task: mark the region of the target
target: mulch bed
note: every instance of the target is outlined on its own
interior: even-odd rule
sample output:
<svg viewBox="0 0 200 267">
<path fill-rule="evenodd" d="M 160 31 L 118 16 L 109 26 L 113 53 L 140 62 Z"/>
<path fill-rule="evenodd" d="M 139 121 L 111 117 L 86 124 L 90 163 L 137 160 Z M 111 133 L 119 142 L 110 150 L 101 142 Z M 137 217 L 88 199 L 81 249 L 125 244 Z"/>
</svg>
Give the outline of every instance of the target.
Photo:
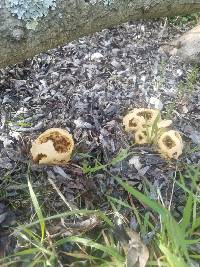
<svg viewBox="0 0 200 267">
<path fill-rule="evenodd" d="M 8 67 L 0 71 L 0 112 L 1 116 L 0 127 L 0 191 L 0 221 L 1 229 L 6 229 L 0 237 L 0 242 L 8 242 L 6 235 L 6 230 L 15 217 L 17 221 L 28 222 L 31 214 L 30 205 L 30 199 L 27 187 L 27 171 L 30 170 L 34 189 L 40 192 L 39 196 L 46 214 L 53 214 L 66 210 L 66 206 L 49 183 L 48 176 L 52 179 L 65 197 L 65 198 L 79 208 L 108 210 L 109 206 L 105 194 L 120 198 L 127 197 L 107 172 L 99 171 L 89 176 L 84 174 L 79 167 L 86 163 L 93 166 L 95 159 L 104 164 L 109 163 L 121 148 L 129 148 L 131 144 L 131 137 L 125 134 L 122 124 L 122 117 L 131 109 L 137 107 L 155 107 L 152 101 L 153 97 L 159 100 L 164 115 L 171 102 L 176 101 L 177 90 L 181 81 L 185 82 L 187 72 L 194 68 L 190 65 L 182 63 L 176 58 L 170 58 L 159 49 L 163 44 L 180 35 L 183 29 L 169 24 L 165 26 L 165 19 L 150 21 L 142 21 L 124 24 L 116 28 L 108 29 L 39 55 L 18 65 Z M 184 169 L 185 164 L 200 164 L 200 152 L 184 153 L 177 164 L 166 162 L 150 147 L 138 147 L 134 146 L 129 149 L 139 156 L 142 168 L 138 171 L 130 157 L 114 166 L 110 166 L 109 171 L 113 174 L 120 175 L 132 185 L 141 191 L 147 180 L 153 185 L 150 195 L 152 199 L 157 199 L 157 189 L 161 191 L 165 200 L 169 202 L 172 191 L 172 179 L 177 169 Z M 29 151 L 31 142 L 38 134 L 51 127 L 60 127 L 68 130 L 73 134 L 76 146 L 75 152 L 71 162 L 68 166 L 43 167 L 30 163 Z M 191 94 L 177 103 L 171 113 L 173 120 L 173 128 L 180 131 L 185 142 L 185 149 L 200 144 L 200 81 L 198 80 Z M 8 211 L 13 213 L 6 224 L 1 215 Z M 84 153 L 93 157 L 83 157 Z"/>
</svg>

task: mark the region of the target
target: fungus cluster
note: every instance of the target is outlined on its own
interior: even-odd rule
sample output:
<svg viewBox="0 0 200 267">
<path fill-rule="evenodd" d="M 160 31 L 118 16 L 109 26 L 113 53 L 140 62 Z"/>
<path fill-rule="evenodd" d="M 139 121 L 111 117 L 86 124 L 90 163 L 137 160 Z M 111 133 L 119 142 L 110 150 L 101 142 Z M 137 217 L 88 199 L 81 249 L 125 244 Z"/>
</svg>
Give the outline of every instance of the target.
<svg viewBox="0 0 200 267">
<path fill-rule="evenodd" d="M 153 143 L 156 147 L 158 152 L 166 159 L 177 159 L 182 153 L 183 148 L 183 144 L 182 139 L 180 135 L 177 131 L 168 129 L 172 122 L 171 120 L 162 120 L 161 117 L 160 111 L 158 110 L 143 108 L 136 108 L 131 111 L 123 118 L 123 122 L 125 129 L 125 131 L 131 133 L 134 137 L 136 144 L 148 144 Z M 50 165 L 59 164 L 66 164 L 70 160 L 71 156 L 74 146 L 74 142 L 71 134 L 70 134 L 65 130 L 58 128 L 51 128 L 42 133 L 32 144 L 31 150 L 30 150 L 32 158 L 35 163 L 42 164 Z"/>
<path fill-rule="evenodd" d="M 74 142 L 72 136 L 65 130 L 58 128 L 52 128 L 47 130 L 38 137 L 32 144 L 31 150 L 30 151 L 34 162 L 40 164 L 54 165 L 55 164 L 66 164 L 70 159 L 74 146 Z"/>
<path fill-rule="evenodd" d="M 180 135 L 177 131 L 166 129 L 172 124 L 172 120 L 162 120 L 161 117 L 160 111 L 158 110 L 143 108 L 135 108 L 128 113 L 123 119 L 123 123 L 126 132 L 133 134 L 134 138 L 136 144 L 146 144 L 153 143 L 156 145 L 157 149 L 162 156 L 167 159 L 172 159 L 172 158 L 176 159 L 182 154 L 183 144 L 182 139 Z"/>
</svg>

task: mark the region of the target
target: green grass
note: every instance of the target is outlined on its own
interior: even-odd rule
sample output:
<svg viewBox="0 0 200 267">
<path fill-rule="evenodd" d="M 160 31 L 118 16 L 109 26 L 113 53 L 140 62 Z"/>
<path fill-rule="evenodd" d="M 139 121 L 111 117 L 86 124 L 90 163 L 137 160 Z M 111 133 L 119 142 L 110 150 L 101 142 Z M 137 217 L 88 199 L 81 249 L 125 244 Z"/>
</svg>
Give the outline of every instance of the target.
<svg viewBox="0 0 200 267">
<path fill-rule="evenodd" d="M 28 224 L 21 224 L 14 229 L 13 234 L 18 241 L 18 251 L 0 260 L 0 263 L 6 263 L 6 266 L 17 266 L 17 265 L 30 267 L 35 266 L 69 266 L 71 261 L 77 264 L 73 266 L 80 266 L 123 267 L 126 261 L 126 253 L 121 243 L 116 237 L 115 231 L 116 223 L 116 218 L 120 218 L 124 223 L 124 229 L 129 232 L 132 231 L 129 226 L 129 221 L 131 217 L 135 218 L 137 225 L 137 231 L 140 235 L 142 239 L 147 245 L 150 253 L 150 257 L 147 266 L 184 267 L 194 266 L 193 261 L 199 262 L 200 258 L 194 247 L 199 245 L 200 239 L 200 210 L 199 206 L 200 198 L 200 190 L 199 186 L 200 166 L 187 166 L 186 171 L 177 175 L 179 178 L 173 181 L 181 190 L 184 200 L 182 214 L 178 219 L 173 216 L 173 212 L 170 205 L 166 205 L 162 197 L 158 197 L 157 201 L 151 199 L 149 192 L 151 188 L 150 182 L 143 193 L 138 191 L 123 180 L 123 177 L 118 177 L 109 172 L 109 167 L 117 164 L 133 154 L 127 149 L 122 149 L 110 163 L 103 165 L 98 161 L 94 161 L 94 166 L 85 163 L 82 167 L 83 172 L 91 178 L 95 172 L 104 172 L 112 177 L 119 186 L 130 197 L 125 199 L 113 197 L 109 195 L 104 195 L 111 207 L 106 213 L 99 210 L 73 210 L 49 216 L 44 216 L 45 212 L 42 207 L 38 199 L 31 181 L 32 179 L 30 170 L 28 173 L 27 184 L 34 212 L 32 218 Z M 55 237 L 49 233 L 49 229 L 52 225 L 56 225 L 58 221 L 68 218 L 72 221 L 81 218 L 92 218 L 93 216 L 97 217 L 100 222 L 99 226 L 94 232 L 90 231 L 82 231 L 66 236 L 59 235 Z M 130 215 L 125 218 L 122 213 L 126 209 Z M 64 250 L 65 246 L 71 246 L 71 250 Z M 66 259 L 68 259 L 70 263 L 66 263 Z M 133 202 L 128 201 L 131 198 Z M 66 265 L 62 265 L 65 261 Z"/>
<path fill-rule="evenodd" d="M 17 237 L 22 247 L 26 247 L 25 249 L 21 249 L 20 251 L 1 260 L 0 259 L 0 263 L 6 263 L 7 266 L 15 266 L 15 264 L 20 263 L 26 264 L 27 267 L 31 266 L 57 266 L 58 258 L 58 254 L 56 250 L 59 246 L 68 242 L 79 242 L 88 246 L 101 250 L 111 256 L 118 260 L 122 261 L 123 257 L 119 254 L 115 248 L 110 247 L 105 250 L 104 246 L 94 242 L 85 238 L 76 237 L 70 236 L 68 239 L 66 238 L 58 240 L 55 242 L 51 241 L 46 228 L 46 222 L 61 218 L 69 217 L 78 214 L 82 216 L 87 216 L 94 215 L 100 218 L 105 224 L 109 225 L 109 227 L 113 227 L 113 224 L 110 220 L 105 214 L 100 211 L 96 210 L 76 210 L 58 214 L 48 217 L 44 218 L 43 214 L 35 193 L 34 193 L 29 176 L 28 178 L 28 186 L 32 203 L 36 213 L 38 220 L 25 225 L 20 225 L 15 229 L 13 234 Z M 40 225 L 40 231 L 38 231 L 38 225 Z"/>
<path fill-rule="evenodd" d="M 31 121 L 26 121 L 26 119 L 21 115 L 17 115 L 17 116 L 11 119 L 12 120 L 8 120 L 7 119 L 6 124 L 11 126 L 15 125 L 21 127 L 31 127 L 33 126 L 33 122 Z"/>
<path fill-rule="evenodd" d="M 200 226 L 196 208 L 197 208 L 196 198 L 195 198 L 190 190 L 188 191 L 185 206 L 183 212 L 183 216 L 179 222 L 177 222 L 170 212 L 159 203 L 153 201 L 143 194 L 131 187 L 126 183 L 122 181 L 119 177 L 114 177 L 120 185 L 134 197 L 142 203 L 149 207 L 153 211 L 160 217 L 160 230 L 157 235 L 154 241 L 158 251 L 160 250 L 159 255 L 160 253 L 162 258 L 161 262 L 161 266 L 165 266 L 174 267 L 176 266 L 181 267 L 192 266 L 192 259 L 194 255 L 190 250 L 188 245 L 192 239 L 192 244 L 198 244 L 200 240 L 199 238 L 193 239 L 192 237 L 196 229 Z M 153 258 L 148 265 L 155 264 L 155 260 Z"/>
<path fill-rule="evenodd" d="M 174 108 L 175 110 L 177 106 L 177 103 L 181 103 L 182 99 L 183 101 L 185 97 L 190 98 L 194 92 L 194 89 L 200 75 L 200 71 L 199 67 L 194 67 L 189 71 L 187 72 L 186 77 L 184 81 L 180 81 L 178 85 L 177 92 L 175 99 L 169 104 L 166 106 L 165 117 L 168 118 L 172 118 L 173 112 Z"/>
</svg>

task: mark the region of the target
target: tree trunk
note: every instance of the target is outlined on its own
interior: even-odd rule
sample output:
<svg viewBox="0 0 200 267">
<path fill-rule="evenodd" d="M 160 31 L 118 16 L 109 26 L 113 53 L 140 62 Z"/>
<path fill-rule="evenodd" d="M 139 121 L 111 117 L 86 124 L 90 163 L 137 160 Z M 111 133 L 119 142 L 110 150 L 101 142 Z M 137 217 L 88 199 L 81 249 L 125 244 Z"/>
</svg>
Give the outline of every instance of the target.
<svg viewBox="0 0 200 267">
<path fill-rule="evenodd" d="M 28 29 L 27 26 L 26 21 L 19 19 L 11 14 L 12 11 L 6 6 L 5 2 L 15 2 L 12 0 L 5 0 L 0 2 L 0 67 L 3 67 L 9 64 L 18 62 L 54 47 L 61 45 L 88 34 L 125 22 L 142 18 L 149 18 L 165 16 L 171 16 L 185 14 L 200 11 L 200 4 L 199 0 L 56 0 L 56 6 L 54 10 L 49 10 L 46 16 L 44 16 L 38 20 L 38 24 L 35 29 Z"/>
</svg>

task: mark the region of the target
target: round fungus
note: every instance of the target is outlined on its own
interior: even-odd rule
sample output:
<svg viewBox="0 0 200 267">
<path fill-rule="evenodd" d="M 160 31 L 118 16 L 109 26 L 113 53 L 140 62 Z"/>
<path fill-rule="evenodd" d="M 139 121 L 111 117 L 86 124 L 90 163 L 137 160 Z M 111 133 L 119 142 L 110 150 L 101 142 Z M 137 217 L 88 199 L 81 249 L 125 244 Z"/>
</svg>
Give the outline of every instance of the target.
<svg viewBox="0 0 200 267">
<path fill-rule="evenodd" d="M 181 136 L 177 131 L 173 130 L 171 130 L 164 132 L 158 139 L 157 144 L 158 142 L 158 150 L 159 152 L 164 158 L 169 159 L 177 159 L 182 153 L 183 148 L 183 144 Z"/>
<path fill-rule="evenodd" d="M 135 132 L 144 128 L 142 127 L 145 127 L 145 121 L 143 117 L 140 117 L 136 115 L 133 113 L 128 113 L 123 119 L 123 124 L 125 127 L 125 131 L 128 132 Z"/>
<path fill-rule="evenodd" d="M 160 121 L 160 111 L 158 110 L 149 109 L 145 108 L 136 108 L 132 110 L 123 118 L 123 123 L 125 127 L 125 131 L 130 132 L 134 132 L 147 128 L 148 126 L 152 126 L 155 121 Z"/>
<path fill-rule="evenodd" d="M 135 142 L 136 144 L 140 144 L 140 145 L 148 143 L 148 139 L 147 132 L 146 130 L 138 130 L 135 134 Z"/>
<path fill-rule="evenodd" d="M 135 143 L 141 145 L 154 143 L 157 147 L 157 149 L 160 153 L 165 159 L 177 159 L 182 153 L 183 148 L 183 144 L 182 139 L 180 135 L 177 131 L 166 129 L 172 124 L 172 120 L 162 120 L 160 111 L 155 109 L 141 108 L 135 108 L 128 113 L 123 119 L 123 123 L 125 127 L 125 131 L 133 133 Z"/>
<path fill-rule="evenodd" d="M 65 164 L 70 160 L 71 156 L 74 146 L 74 142 L 71 134 L 70 134 L 65 130 L 58 128 L 52 128 L 47 130 L 38 137 L 32 144 L 31 150 L 30 151 L 34 162 L 40 164 L 52 165 L 55 164 Z"/>
<path fill-rule="evenodd" d="M 151 125 L 153 124 L 155 120 L 160 121 L 160 111 L 155 109 L 141 108 L 137 108 L 131 111 L 131 113 L 132 113 L 139 117 L 144 119 L 145 120 L 145 124 L 147 125 Z"/>
</svg>

